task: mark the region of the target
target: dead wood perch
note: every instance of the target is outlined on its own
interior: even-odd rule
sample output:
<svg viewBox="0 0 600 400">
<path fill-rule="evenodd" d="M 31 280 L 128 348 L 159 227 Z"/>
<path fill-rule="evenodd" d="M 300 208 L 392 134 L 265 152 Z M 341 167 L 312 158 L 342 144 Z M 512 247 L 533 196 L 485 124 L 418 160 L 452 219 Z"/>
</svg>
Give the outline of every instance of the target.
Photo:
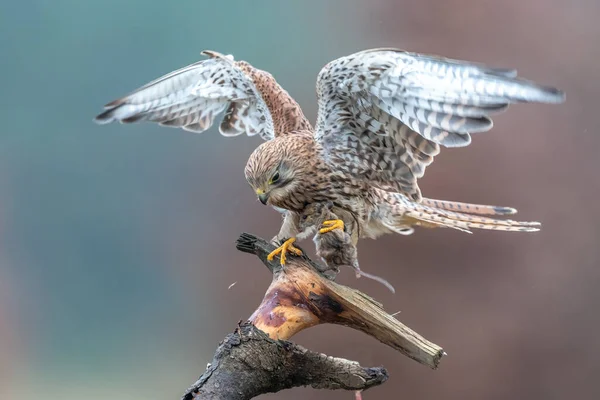
<svg viewBox="0 0 600 400">
<path fill-rule="evenodd" d="M 266 293 L 262 303 L 250 318 L 254 325 L 276 339 L 288 339 L 299 331 L 321 323 L 330 323 L 344 325 L 364 332 L 415 360 L 432 368 L 436 368 L 443 354 L 442 348 L 430 342 L 384 311 L 382 305 L 358 290 L 338 284 L 323 276 L 318 270 L 322 268 L 306 257 L 290 256 L 283 272 L 278 260 L 268 261 L 267 256 L 275 247 L 271 244 L 250 234 L 242 234 L 237 243 L 237 248 L 242 251 L 256 254 L 259 258 L 274 274 L 272 283 Z"/>
<path fill-rule="evenodd" d="M 275 392 L 289 388 L 301 386 L 311 386 L 318 389 L 331 389 L 363 390 L 382 383 L 388 378 L 387 371 L 383 368 L 364 368 L 355 362 L 339 358 L 329 357 L 323 354 L 312 352 L 290 342 L 272 339 L 249 322 L 239 326 L 233 334 L 229 334 L 219 346 L 213 359 L 206 371 L 192 387 L 183 395 L 183 400 L 203 399 L 243 400 L 252 398 L 261 394 Z"/>
<path fill-rule="evenodd" d="M 382 305 L 359 291 L 336 283 L 322 273 L 322 267 L 304 256 L 289 256 L 285 268 L 281 267 L 278 258 L 268 262 L 267 255 L 275 248 L 271 243 L 244 232 L 237 241 L 238 250 L 256 255 L 273 273 L 273 279 L 260 305 L 249 319 L 250 324 L 241 324 L 234 334 L 228 335 L 218 348 L 213 361 L 197 382 L 188 389 L 182 400 L 203 399 L 248 399 L 263 393 L 274 392 L 288 388 L 309 385 L 317 388 L 361 390 L 383 383 L 388 377 L 384 368 L 363 368 L 355 362 L 311 352 L 285 340 L 302 330 L 318 324 L 329 323 L 343 325 L 362 331 L 411 358 L 435 370 L 444 354 L 442 348 L 430 342 L 384 311 Z"/>
</svg>

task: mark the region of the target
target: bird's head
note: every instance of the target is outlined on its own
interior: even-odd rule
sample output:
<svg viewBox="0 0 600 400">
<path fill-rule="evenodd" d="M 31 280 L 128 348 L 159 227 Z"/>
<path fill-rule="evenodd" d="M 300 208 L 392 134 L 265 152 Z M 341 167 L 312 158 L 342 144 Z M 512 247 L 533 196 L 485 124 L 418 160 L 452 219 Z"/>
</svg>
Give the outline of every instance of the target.
<svg viewBox="0 0 600 400">
<path fill-rule="evenodd" d="M 245 170 L 245 175 L 248 182 L 256 194 L 261 203 L 276 206 L 286 199 L 298 184 L 298 178 L 302 176 L 304 172 L 302 167 L 302 163 L 295 157 L 290 157 L 284 142 L 280 144 L 280 140 L 275 139 L 262 144 L 253 152 L 248 161 Z"/>
</svg>

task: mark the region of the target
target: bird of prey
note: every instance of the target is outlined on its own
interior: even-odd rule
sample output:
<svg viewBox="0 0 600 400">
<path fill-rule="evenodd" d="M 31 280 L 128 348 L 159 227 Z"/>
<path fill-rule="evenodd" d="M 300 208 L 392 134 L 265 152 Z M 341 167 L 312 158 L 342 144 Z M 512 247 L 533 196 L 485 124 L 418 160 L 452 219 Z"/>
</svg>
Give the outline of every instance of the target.
<svg viewBox="0 0 600 400">
<path fill-rule="evenodd" d="M 245 168 L 245 176 L 260 201 L 284 213 L 283 224 L 275 239 L 280 246 L 269 256 L 285 264 L 287 253 L 302 254 L 293 244 L 301 231 L 302 219 L 315 203 L 331 203 L 335 219 L 323 221 L 321 226 L 310 228 L 322 237 L 338 228 L 348 234 L 354 247 L 362 237 L 374 238 L 387 233 L 411 234 L 415 226 L 452 228 L 468 232 L 472 229 L 531 232 L 539 230 L 539 223 L 516 221 L 492 217 L 514 214 L 513 208 L 434 200 L 422 197 L 418 182 L 442 147 L 465 147 L 471 143 L 471 134 L 492 129 L 492 116 L 504 111 L 512 103 L 563 103 L 564 92 L 517 77 L 516 70 L 489 67 L 479 64 L 394 49 L 370 49 L 336 59 L 323 67 L 317 78 L 318 115 L 314 128 L 306 118 L 297 102 L 276 82 L 272 75 L 249 64 L 212 51 L 202 52 L 207 58 L 166 75 L 105 106 L 105 110 L 94 119 L 99 123 L 148 121 L 199 133 L 209 129 L 219 114 L 225 113 L 218 129 L 223 136 L 258 135 L 265 141 L 252 152 Z M 341 259 L 328 253 L 329 260 Z"/>
</svg>

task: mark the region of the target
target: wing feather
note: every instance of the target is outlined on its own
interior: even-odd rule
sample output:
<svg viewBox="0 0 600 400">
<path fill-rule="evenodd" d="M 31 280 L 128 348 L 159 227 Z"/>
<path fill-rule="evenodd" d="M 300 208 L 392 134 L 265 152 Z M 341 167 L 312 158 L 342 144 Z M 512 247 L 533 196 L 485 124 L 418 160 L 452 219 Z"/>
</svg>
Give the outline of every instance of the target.
<svg viewBox="0 0 600 400">
<path fill-rule="evenodd" d="M 252 79 L 234 62 L 232 57 L 207 50 L 204 54 L 210 57 L 165 75 L 145 85 L 126 96 L 111 102 L 105 106 L 106 110 L 95 118 L 96 123 L 104 124 L 116 121 L 131 123 L 143 121 L 156 122 L 163 126 L 175 127 L 198 133 L 204 132 L 212 126 L 217 116 L 225 111 L 225 116 L 221 124 L 220 131 L 224 136 L 236 136 L 245 132 L 251 136 L 258 134 L 265 140 L 273 139 L 275 135 L 272 117 L 269 109 Z"/>
<path fill-rule="evenodd" d="M 393 49 L 374 49 L 357 53 L 332 61 L 321 70 L 317 82 L 319 109 L 315 138 L 323 145 L 330 161 L 346 172 L 380 187 L 399 191 L 417 200 L 422 199 L 416 180 L 422 176 L 442 147 L 464 147 L 471 143 L 471 133 L 484 132 L 493 127 L 492 116 L 506 110 L 512 103 L 562 103 L 565 97 L 560 90 L 540 85 L 517 77 L 515 69 L 491 68 L 483 65 Z"/>
</svg>

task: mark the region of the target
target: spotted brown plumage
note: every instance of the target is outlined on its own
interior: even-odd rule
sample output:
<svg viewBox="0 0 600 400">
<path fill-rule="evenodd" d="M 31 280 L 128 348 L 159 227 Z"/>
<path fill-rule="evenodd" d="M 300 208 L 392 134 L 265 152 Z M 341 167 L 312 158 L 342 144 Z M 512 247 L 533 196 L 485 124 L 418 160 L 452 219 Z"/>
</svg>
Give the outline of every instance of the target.
<svg viewBox="0 0 600 400">
<path fill-rule="evenodd" d="M 300 233 L 300 218 L 312 204 L 328 202 L 332 204 L 353 244 L 361 237 L 375 237 L 387 233 L 411 234 L 414 226 L 447 227 L 469 232 L 473 229 L 532 232 L 539 230 L 539 223 L 496 219 L 487 216 L 515 214 L 516 210 L 511 208 L 427 199 L 422 197 L 418 182 L 442 147 L 464 147 L 471 143 L 471 134 L 492 129 L 492 115 L 505 111 L 512 103 L 562 103 L 565 95 L 557 89 L 544 87 L 518 77 L 515 70 L 492 68 L 477 64 L 392 49 L 371 49 L 334 60 L 321 69 L 317 81 L 318 116 L 314 130 L 296 102 L 275 80 L 272 75 L 249 64 L 211 51 L 203 52 L 208 58 L 166 75 L 121 98 L 106 105 L 106 110 L 95 118 L 97 123 L 150 121 L 195 132 L 204 132 L 212 126 L 217 115 L 224 114 L 218 130 L 225 136 L 259 135 L 265 140 L 250 156 L 245 169 L 245 176 L 261 201 L 286 213 L 277 239 L 292 238 Z"/>
</svg>

